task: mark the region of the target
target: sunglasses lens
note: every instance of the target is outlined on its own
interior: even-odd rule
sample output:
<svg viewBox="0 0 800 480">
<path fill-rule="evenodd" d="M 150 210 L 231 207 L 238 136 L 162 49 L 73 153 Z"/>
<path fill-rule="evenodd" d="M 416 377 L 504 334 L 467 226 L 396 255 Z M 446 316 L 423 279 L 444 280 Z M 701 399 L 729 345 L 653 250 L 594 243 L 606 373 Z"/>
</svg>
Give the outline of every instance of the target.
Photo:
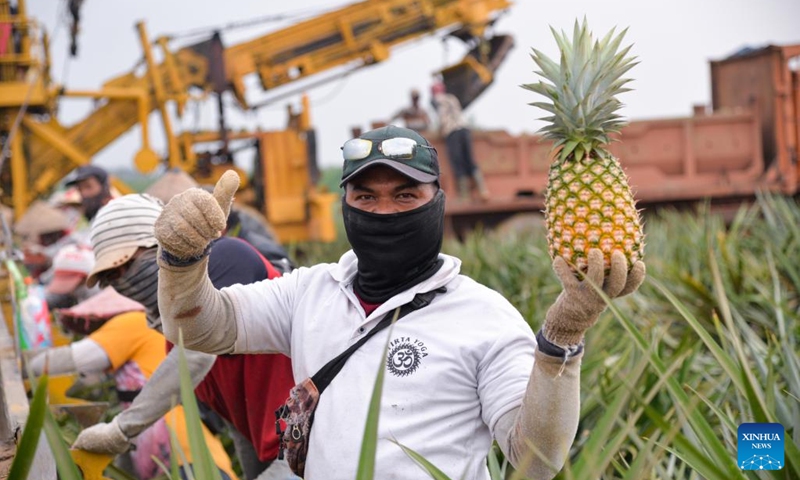
<svg viewBox="0 0 800 480">
<path fill-rule="evenodd" d="M 370 140 L 360 139 L 352 139 L 346 142 L 345 142 L 342 148 L 344 159 L 348 161 L 361 160 L 369 156 L 372 148 L 372 143 Z"/>
<path fill-rule="evenodd" d="M 385 140 L 381 144 L 381 151 L 386 157 L 398 159 L 408 159 L 413 158 L 414 153 L 414 149 L 417 144 L 415 140 L 408 138 L 394 138 Z"/>
</svg>

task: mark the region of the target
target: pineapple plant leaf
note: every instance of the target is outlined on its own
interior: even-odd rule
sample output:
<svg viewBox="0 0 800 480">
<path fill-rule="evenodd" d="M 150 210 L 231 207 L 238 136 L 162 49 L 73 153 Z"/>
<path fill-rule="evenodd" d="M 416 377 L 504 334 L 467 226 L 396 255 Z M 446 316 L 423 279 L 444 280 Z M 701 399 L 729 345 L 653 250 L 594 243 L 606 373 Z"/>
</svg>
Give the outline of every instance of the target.
<svg viewBox="0 0 800 480">
<path fill-rule="evenodd" d="M 619 162 L 606 147 L 612 140 L 611 134 L 619 132 L 626 122 L 617 112 L 623 106 L 616 96 L 631 90 L 625 86 L 632 80 L 623 76 L 639 62 L 629 54 L 632 46 L 620 48 L 627 29 L 616 35 L 614 28 L 599 40 L 594 40 L 585 18 L 581 24 L 576 19 L 571 40 L 566 33 L 551 29 L 560 51 L 560 60 L 556 62 L 537 49 L 532 49 L 531 57 L 539 69 L 534 72 L 542 80 L 521 86 L 544 97 L 548 100 L 530 103 L 550 114 L 541 118 L 547 124 L 539 130 L 545 139 L 553 140 L 554 158 L 549 171 L 545 202 L 545 217 L 550 257 L 562 256 L 575 271 L 587 271 L 589 249 L 598 248 L 603 251 L 606 270 L 610 268 L 611 252 L 618 250 L 624 252 L 630 267 L 644 256 L 644 238 L 642 224 L 628 180 Z"/>
</svg>

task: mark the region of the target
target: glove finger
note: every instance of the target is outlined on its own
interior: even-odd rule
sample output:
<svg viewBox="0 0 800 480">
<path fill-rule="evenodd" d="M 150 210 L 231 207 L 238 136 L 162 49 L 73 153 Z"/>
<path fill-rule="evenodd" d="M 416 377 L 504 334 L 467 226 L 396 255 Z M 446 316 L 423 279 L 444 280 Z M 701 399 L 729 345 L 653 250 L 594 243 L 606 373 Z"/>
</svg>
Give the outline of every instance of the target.
<svg viewBox="0 0 800 480">
<path fill-rule="evenodd" d="M 646 268 L 645 263 L 641 261 L 637 261 L 633 266 L 627 277 L 627 281 L 625 286 L 619 294 L 618 296 L 624 296 L 636 291 L 643 282 L 646 276 Z"/>
<path fill-rule="evenodd" d="M 213 195 L 222 211 L 225 220 L 227 219 L 234 196 L 240 184 L 240 179 L 238 174 L 233 170 L 228 170 L 221 176 L 214 189 Z"/>
<path fill-rule="evenodd" d="M 553 269 L 565 289 L 568 290 L 576 288 L 579 286 L 579 282 L 574 272 L 565 260 L 560 256 L 556 256 L 553 262 Z"/>
<path fill-rule="evenodd" d="M 208 238 L 198 231 L 196 226 L 206 222 L 202 219 L 193 221 L 194 216 L 192 207 L 187 208 L 181 203 L 177 203 L 164 210 L 156 222 L 154 228 L 156 237 L 161 245 L 169 252 L 183 257 L 195 255 L 201 253 L 208 243 Z M 206 225 L 206 229 L 211 229 Z"/>
<path fill-rule="evenodd" d="M 605 268 L 604 263 L 604 257 L 603 252 L 599 249 L 590 249 L 588 256 L 588 269 L 586 273 L 586 280 L 599 287 L 603 287 L 604 273 Z"/>
<path fill-rule="evenodd" d="M 617 297 L 625 286 L 627 277 L 627 260 L 623 252 L 617 250 L 617 251 L 612 252 L 610 269 L 609 274 L 605 279 L 603 289 L 606 294 L 611 298 Z"/>
<path fill-rule="evenodd" d="M 171 228 L 161 229 L 160 233 L 157 234 L 157 238 L 162 247 L 168 252 L 181 258 L 186 258 L 194 256 L 197 254 L 198 247 L 184 239 L 177 231 Z"/>
<path fill-rule="evenodd" d="M 191 224 L 191 228 L 207 239 L 216 238 L 225 227 L 225 218 L 216 200 L 208 193 L 200 189 L 195 189 L 192 191 L 187 191 L 186 201 L 180 202 L 180 211 L 181 215 L 187 222 Z"/>
<path fill-rule="evenodd" d="M 184 251 L 203 251 L 211 239 L 215 236 L 209 233 L 212 230 L 206 231 L 200 231 L 193 225 L 183 222 L 180 226 L 173 229 L 170 239 L 170 245 L 184 249 Z"/>
<path fill-rule="evenodd" d="M 188 237 L 192 231 L 207 241 L 209 239 L 216 238 L 220 231 L 220 220 L 222 214 L 216 201 L 209 193 L 199 189 L 186 196 L 185 201 L 178 204 L 181 230 L 186 232 Z"/>
</svg>

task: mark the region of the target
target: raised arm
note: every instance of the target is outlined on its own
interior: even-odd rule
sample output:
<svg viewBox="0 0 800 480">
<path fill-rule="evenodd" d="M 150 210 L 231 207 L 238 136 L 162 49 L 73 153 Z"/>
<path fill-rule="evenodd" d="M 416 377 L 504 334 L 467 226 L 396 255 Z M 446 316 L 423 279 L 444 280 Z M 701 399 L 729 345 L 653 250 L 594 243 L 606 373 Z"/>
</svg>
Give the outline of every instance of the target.
<svg viewBox="0 0 800 480">
<path fill-rule="evenodd" d="M 179 330 L 183 331 L 183 340 L 186 347 L 207 353 L 220 354 L 232 351 L 236 338 L 237 330 L 233 305 L 228 296 L 214 288 L 207 273 L 209 244 L 221 235 L 235 193 L 239 185 L 239 177 L 234 171 L 227 171 L 220 179 L 215 187 L 213 195 L 198 188 L 189 189 L 174 197 L 164 208 L 155 225 L 155 235 L 160 245 L 158 298 L 164 333 L 167 339 L 176 344 L 179 340 Z"/>
<path fill-rule="evenodd" d="M 609 275 L 604 277 L 603 254 L 598 250 L 590 250 L 589 267 L 585 280 L 579 281 L 564 260 L 558 256 L 554 262 L 554 269 L 564 288 L 554 305 L 548 310 L 543 328 L 537 337 L 538 347 L 535 356 L 535 362 L 521 407 L 504 415 L 495 427 L 495 435 L 501 448 L 512 464 L 530 478 L 552 479 L 564 465 L 578 428 L 580 405 L 580 366 L 585 331 L 593 325 L 607 305 L 591 284 L 602 286 L 604 293 L 612 299 L 633 293 L 645 279 L 645 264 L 637 261 L 629 272 L 624 254 L 617 252 L 613 253 Z"/>
</svg>

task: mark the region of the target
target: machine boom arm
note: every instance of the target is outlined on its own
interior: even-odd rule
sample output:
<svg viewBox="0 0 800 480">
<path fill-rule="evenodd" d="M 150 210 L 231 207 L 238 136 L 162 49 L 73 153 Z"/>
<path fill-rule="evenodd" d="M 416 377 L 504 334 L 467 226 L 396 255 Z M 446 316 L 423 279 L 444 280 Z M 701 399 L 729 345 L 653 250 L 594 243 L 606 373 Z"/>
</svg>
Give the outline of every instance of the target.
<svg viewBox="0 0 800 480">
<path fill-rule="evenodd" d="M 400 44 L 444 30 L 461 38 L 481 38 L 487 25 L 492 23 L 496 14 L 510 6 L 509 0 L 367 0 L 337 9 L 242 43 L 224 48 L 217 34 L 208 40 L 171 51 L 167 37 L 158 38 L 154 43 L 162 49 L 162 61 L 157 64 L 143 24 L 137 26 L 144 54 L 144 66 L 106 82 L 98 91 L 65 91 L 55 86 L 37 89 L 34 103 L 24 115 L 21 129 L 22 145 L 13 152 L 14 161 L 6 162 L 5 173 L 12 163 L 18 171 L 23 164 L 27 172 L 2 175 L 3 202 L 14 205 L 17 215 L 21 214 L 33 200 L 48 193 L 71 169 L 90 162 L 93 156 L 138 124 L 142 126 L 142 147 L 133 161 L 141 171 L 151 171 L 161 162 L 148 143 L 148 116 L 154 110 L 159 110 L 169 145 L 166 157 L 169 166 L 193 172 L 192 156 L 180 148 L 179 133 L 173 131 L 168 105 L 172 103 L 180 117 L 192 92 L 201 91 L 201 100 L 208 94 L 232 91 L 241 104 L 246 107 L 244 77 L 256 73 L 264 90 L 270 90 L 339 67 L 359 68 L 387 60 L 391 49 Z M 97 100 L 97 107 L 82 120 L 70 126 L 61 125 L 55 114 L 55 106 L 60 98 L 87 97 Z M 8 94 L 0 106 L 0 112 L 13 119 L 25 102 L 20 94 Z M 0 51 L 0 64 L 31 61 L 9 52 Z M 12 83 L 0 78 L 0 92 Z M 9 133 L 9 125 L 0 123 L 0 133 Z M 17 80 L 8 92 L 22 91 Z"/>
</svg>

